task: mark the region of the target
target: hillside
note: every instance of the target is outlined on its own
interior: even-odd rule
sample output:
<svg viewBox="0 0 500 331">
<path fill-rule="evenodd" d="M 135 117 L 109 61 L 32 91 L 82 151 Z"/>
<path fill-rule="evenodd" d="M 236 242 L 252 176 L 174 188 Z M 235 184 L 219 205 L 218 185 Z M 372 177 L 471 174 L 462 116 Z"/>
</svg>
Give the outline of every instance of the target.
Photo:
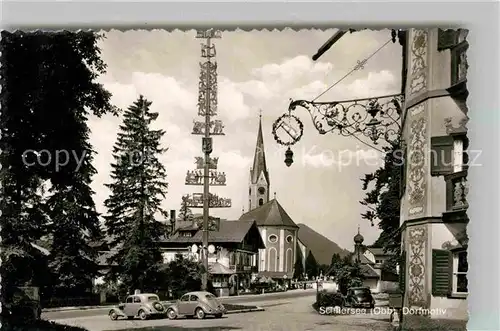
<svg viewBox="0 0 500 331">
<path fill-rule="evenodd" d="M 312 252 L 316 260 L 319 264 L 323 264 L 330 265 L 332 255 L 336 253 L 340 254 L 342 257 L 348 255 L 350 252 L 340 247 L 334 242 L 325 237 L 304 224 L 298 224 L 299 228 L 298 236 L 300 241 Z"/>
</svg>

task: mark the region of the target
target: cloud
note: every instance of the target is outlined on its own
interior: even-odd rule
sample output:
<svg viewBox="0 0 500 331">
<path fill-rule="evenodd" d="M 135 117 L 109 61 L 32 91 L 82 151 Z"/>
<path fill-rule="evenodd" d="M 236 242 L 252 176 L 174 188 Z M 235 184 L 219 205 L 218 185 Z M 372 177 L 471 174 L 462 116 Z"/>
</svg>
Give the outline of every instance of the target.
<svg viewBox="0 0 500 331">
<path fill-rule="evenodd" d="M 286 59 L 278 64 L 274 63 L 265 65 L 259 68 L 256 68 L 251 71 L 253 75 L 265 81 L 280 81 L 278 82 L 288 81 L 293 78 L 301 78 L 301 76 L 305 76 L 309 77 L 317 75 L 325 76 L 332 70 L 333 66 L 332 63 L 314 62 L 308 57 L 304 55 L 300 55 L 293 58 Z"/>
<path fill-rule="evenodd" d="M 244 92 L 241 86 L 232 82 L 226 78 L 221 78 L 219 86 L 218 107 L 219 113 L 222 117 L 230 122 L 233 122 L 237 120 L 247 118 L 251 111 L 249 106 L 245 102 Z"/>
</svg>

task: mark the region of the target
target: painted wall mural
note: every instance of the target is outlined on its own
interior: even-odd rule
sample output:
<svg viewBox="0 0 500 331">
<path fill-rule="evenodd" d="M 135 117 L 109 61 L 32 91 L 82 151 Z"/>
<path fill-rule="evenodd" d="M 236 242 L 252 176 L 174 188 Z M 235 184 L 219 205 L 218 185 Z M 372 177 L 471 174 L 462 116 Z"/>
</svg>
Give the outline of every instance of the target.
<svg viewBox="0 0 500 331">
<path fill-rule="evenodd" d="M 426 161 L 426 153 L 425 153 L 427 145 L 426 138 L 427 125 L 426 118 L 426 105 L 422 103 L 409 110 L 410 114 L 409 141 L 407 159 L 407 169 L 408 173 L 407 182 L 408 194 L 409 212 L 409 216 L 413 216 L 424 212 L 425 195 L 426 187 L 426 173 L 425 169 Z"/>
<path fill-rule="evenodd" d="M 428 75 L 427 71 L 428 67 L 428 58 L 427 60 L 428 52 L 427 48 L 428 44 L 428 31 L 425 29 L 413 29 L 413 36 L 411 46 L 411 69 L 409 89 L 409 93 L 410 97 L 426 89 L 428 82 Z"/>
<path fill-rule="evenodd" d="M 408 232 L 409 246 L 409 263 L 408 268 L 409 272 L 408 274 L 409 278 L 408 287 L 408 303 L 410 307 L 427 307 L 425 288 L 425 273 L 426 275 L 425 253 L 427 238 L 427 230 L 425 226 L 420 226 L 418 227 L 409 228 Z"/>
</svg>

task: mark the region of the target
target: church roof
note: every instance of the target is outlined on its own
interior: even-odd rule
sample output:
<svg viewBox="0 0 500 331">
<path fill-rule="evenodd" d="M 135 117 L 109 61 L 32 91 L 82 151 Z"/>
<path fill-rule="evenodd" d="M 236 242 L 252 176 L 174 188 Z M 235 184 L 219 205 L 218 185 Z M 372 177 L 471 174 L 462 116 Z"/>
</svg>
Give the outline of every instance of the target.
<svg viewBox="0 0 500 331">
<path fill-rule="evenodd" d="M 240 221 L 256 221 L 258 226 L 286 226 L 290 227 L 299 228 L 298 227 L 284 209 L 277 201 L 275 198 L 259 207 L 248 212 L 244 214 L 240 217 Z"/>
<path fill-rule="evenodd" d="M 254 156 L 253 166 L 251 170 L 251 182 L 255 184 L 258 180 L 262 172 L 263 172 L 266 180 L 268 184 L 270 183 L 269 179 L 269 175 L 266 162 L 264 146 L 262 128 L 262 122 L 260 117 L 255 153 Z"/>
</svg>

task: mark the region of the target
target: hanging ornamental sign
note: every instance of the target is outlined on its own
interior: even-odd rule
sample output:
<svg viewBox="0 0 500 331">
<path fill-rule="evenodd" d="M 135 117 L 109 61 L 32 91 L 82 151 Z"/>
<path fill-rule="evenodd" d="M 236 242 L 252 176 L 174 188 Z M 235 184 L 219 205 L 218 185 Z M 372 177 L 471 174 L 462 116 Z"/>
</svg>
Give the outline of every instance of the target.
<svg viewBox="0 0 500 331">
<path fill-rule="evenodd" d="M 211 193 L 209 195 L 209 208 L 228 208 L 232 206 L 231 199 L 227 198 L 223 198 Z M 195 193 L 186 197 L 186 206 L 190 208 L 203 208 L 204 198 L 203 193 Z"/>
<path fill-rule="evenodd" d="M 273 128 L 272 132 L 275 140 L 281 145 L 288 146 L 292 145 L 298 142 L 301 138 L 303 134 L 303 124 L 297 116 L 289 114 L 282 114 L 273 124 Z"/>
<path fill-rule="evenodd" d="M 220 218 L 209 216 L 208 223 L 208 230 L 211 231 L 218 231 L 220 226 Z M 203 216 L 201 216 L 194 219 L 195 223 L 199 230 L 203 228 Z"/>
<path fill-rule="evenodd" d="M 215 158 L 209 158 L 209 163 L 208 161 L 209 166 L 209 170 L 210 169 L 216 170 L 218 165 L 218 157 L 213 157 Z M 195 157 L 195 162 L 197 170 L 198 169 L 204 169 L 204 158 L 202 157 Z"/>
<path fill-rule="evenodd" d="M 224 135 L 223 130 L 224 126 L 222 121 L 220 120 L 214 120 L 209 122 L 209 134 L 212 135 Z M 197 121 L 193 121 L 193 130 L 192 134 L 197 135 L 204 135 L 205 133 L 205 122 Z"/>
<path fill-rule="evenodd" d="M 204 185 L 203 177 L 204 178 L 203 170 L 194 170 L 192 171 L 187 171 L 185 182 L 186 185 Z M 226 186 L 226 176 L 225 172 L 209 171 L 209 185 L 214 186 Z"/>
</svg>

